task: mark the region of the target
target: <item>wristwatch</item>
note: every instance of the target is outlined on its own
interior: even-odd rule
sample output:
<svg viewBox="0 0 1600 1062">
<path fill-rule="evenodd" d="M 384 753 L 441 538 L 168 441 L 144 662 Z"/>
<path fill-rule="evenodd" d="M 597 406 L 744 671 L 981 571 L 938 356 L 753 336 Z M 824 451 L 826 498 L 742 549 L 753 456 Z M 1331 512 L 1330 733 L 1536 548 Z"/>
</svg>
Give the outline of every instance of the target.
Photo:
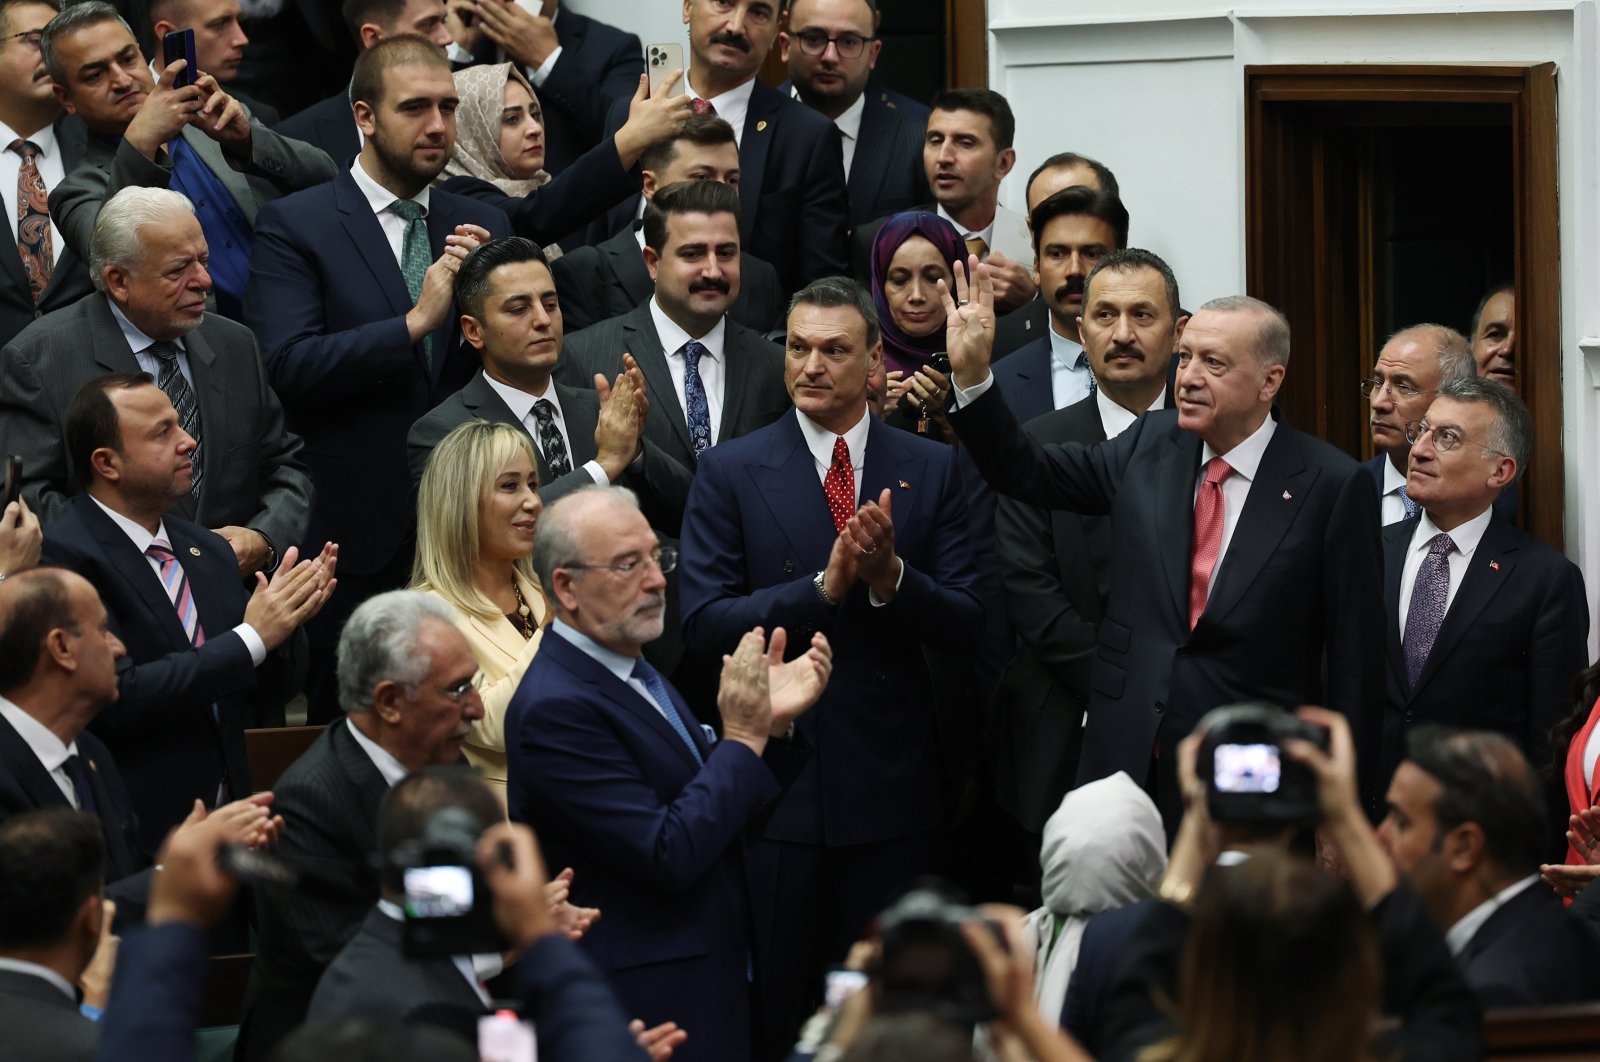
<svg viewBox="0 0 1600 1062">
<path fill-rule="evenodd" d="M 814 588 L 819 599 L 830 609 L 838 605 L 838 600 L 830 596 L 825 589 L 824 581 L 825 571 L 818 571 L 813 581 Z"/>
</svg>

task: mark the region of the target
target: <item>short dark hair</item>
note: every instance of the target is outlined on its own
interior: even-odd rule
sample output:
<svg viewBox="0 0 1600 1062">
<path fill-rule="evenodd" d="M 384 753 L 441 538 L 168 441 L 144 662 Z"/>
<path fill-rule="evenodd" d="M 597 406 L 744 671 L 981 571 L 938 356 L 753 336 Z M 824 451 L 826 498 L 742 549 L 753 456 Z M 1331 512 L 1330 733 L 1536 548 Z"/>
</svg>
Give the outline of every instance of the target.
<svg viewBox="0 0 1600 1062">
<path fill-rule="evenodd" d="M 481 319 L 484 302 L 490 289 L 489 279 L 494 270 L 505 265 L 536 261 L 550 271 L 550 264 L 542 249 L 535 241 L 522 237 L 506 237 L 482 244 L 468 255 L 458 269 L 455 282 L 455 293 L 457 304 L 464 313 Z"/>
<path fill-rule="evenodd" d="M 1441 792 L 1432 809 L 1437 821 L 1435 848 L 1450 829 L 1467 822 L 1476 823 L 1484 833 L 1487 856 L 1500 870 L 1520 876 L 1535 872 L 1544 859 L 1548 828 L 1547 808 L 1537 776 L 1519 748 L 1508 737 L 1494 732 L 1461 730 L 1437 725 L 1423 725 L 1409 732 L 1406 759 L 1440 785 Z"/>
<path fill-rule="evenodd" d="M 1120 189 L 1114 173 L 1107 167 L 1095 159 L 1072 152 L 1063 152 L 1052 155 L 1032 171 L 1027 180 L 1024 191 L 1025 200 L 1032 186 L 1040 175 L 1050 170 L 1085 167 L 1094 172 L 1100 189 L 1113 195 L 1120 196 Z"/>
<path fill-rule="evenodd" d="M 867 288 L 849 277 L 835 276 L 821 278 L 810 283 L 795 294 L 789 302 L 786 318 L 800 305 L 811 305 L 826 308 L 853 307 L 866 324 L 866 343 L 869 350 L 878 343 L 881 335 L 881 327 L 871 295 Z"/>
<path fill-rule="evenodd" d="M 1531 448 L 1532 426 L 1531 415 L 1525 403 L 1518 394 L 1502 383 L 1491 379 L 1469 376 L 1442 381 L 1435 396 L 1469 404 L 1482 404 L 1490 406 L 1496 415 L 1496 421 L 1483 445 L 1512 458 L 1516 463 L 1516 476 L 1521 476 Z"/>
<path fill-rule="evenodd" d="M 640 155 L 638 165 L 642 170 L 658 171 L 671 164 L 677 158 L 677 146 L 681 141 L 707 147 L 737 143 L 735 132 L 727 121 L 719 117 L 708 115 L 695 115 L 683 121 L 677 133 L 668 138 L 651 143 Z"/>
<path fill-rule="evenodd" d="M 450 62 L 433 42 L 414 34 L 401 34 L 385 38 L 360 54 L 356 60 L 351 81 L 350 98 L 352 102 L 361 101 L 374 108 L 383 102 L 384 76 L 388 69 L 405 65 L 418 64 L 435 66 L 449 72 Z"/>
<path fill-rule="evenodd" d="M 68 459 L 80 487 L 86 488 L 93 478 L 91 456 L 97 449 L 108 448 L 120 451 L 121 433 L 118 413 L 109 396 L 111 391 L 156 385 L 152 376 L 143 372 L 122 372 L 102 375 L 86 382 L 77 392 L 68 405 L 65 430 L 65 439 Z"/>
<path fill-rule="evenodd" d="M 965 110 L 981 114 L 989 119 L 997 149 L 1002 150 L 1013 147 L 1015 132 L 1015 120 L 1013 112 L 1006 98 L 999 93 L 987 88 L 959 88 L 942 90 L 934 96 L 930 106 L 934 110 L 957 111 Z"/>
<path fill-rule="evenodd" d="M 727 213 L 733 215 L 736 229 L 741 223 L 739 192 L 731 186 L 712 181 L 685 181 L 666 186 L 658 190 L 651 201 L 645 205 L 643 220 L 644 243 L 658 254 L 664 250 L 668 234 L 668 220 L 669 216 L 694 213 L 711 214 Z"/>
<path fill-rule="evenodd" d="M 100 821 L 92 815 L 62 807 L 23 812 L 0 822 L 0 952 L 10 952 L 52 945 L 60 941 L 85 901 L 102 891 L 105 865 L 104 843 Z"/>
<path fill-rule="evenodd" d="M 1114 250 L 1119 250 L 1127 245 L 1129 222 L 1128 212 L 1117 195 L 1085 186 L 1072 186 L 1052 194 L 1037 205 L 1029 216 L 1035 255 L 1039 254 L 1044 229 L 1052 219 L 1063 216 L 1086 215 L 1099 219 L 1112 228 L 1116 243 Z"/>
<path fill-rule="evenodd" d="M 51 630 L 64 629 L 76 635 L 83 633 L 76 621 L 62 569 L 51 567 L 40 567 L 13 575 L 6 583 L 3 596 L 9 603 L 0 610 L 0 696 L 6 696 L 26 685 L 35 675 L 41 654 L 41 646 Z"/>
<path fill-rule="evenodd" d="M 1475 342 L 1482 315 L 1489 301 L 1499 295 L 1510 293 L 1515 298 L 1515 284 L 1509 280 L 1498 283 L 1485 292 L 1479 301 L 1473 313 L 1468 336 L 1469 342 Z"/>
<path fill-rule="evenodd" d="M 68 73 L 62 65 L 56 49 L 60 37 L 103 22 L 118 21 L 132 34 L 133 32 L 116 8 L 102 0 L 87 0 L 83 2 L 71 4 L 55 16 L 44 28 L 40 43 L 41 56 L 45 66 L 51 77 L 57 84 L 65 85 Z"/>
<path fill-rule="evenodd" d="M 472 816 L 482 832 L 504 819 L 504 809 L 485 781 L 472 768 L 462 765 L 428 766 L 409 774 L 390 789 L 381 802 L 377 817 L 376 840 L 379 852 L 385 857 L 381 877 L 383 886 L 390 891 L 399 891 L 403 885 L 401 869 L 390 862 L 386 857 L 402 844 L 420 839 L 433 815 L 444 808 L 458 808 Z"/>
<path fill-rule="evenodd" d="M 1169 265 L 1153 252 L 1139 248 L 1124 248 L 1102 257 L 1086 278 L 1084 287 L 1086 304 L 1095 279 L 1103 270 L 1122 275 L 1127 275 L 1142 269 L 1155 270 L 1162 278 L 1170 311 L 1175 318 L 1182 312 L 1177 279 Z"/>
<path fill-rule="evenodd" d="M 359 44 L 360 27 L 369 22 L 392 27 L 403 14 L 409 0 L 343 0 L 341 16 L 349 31 Z"/>
</svg>

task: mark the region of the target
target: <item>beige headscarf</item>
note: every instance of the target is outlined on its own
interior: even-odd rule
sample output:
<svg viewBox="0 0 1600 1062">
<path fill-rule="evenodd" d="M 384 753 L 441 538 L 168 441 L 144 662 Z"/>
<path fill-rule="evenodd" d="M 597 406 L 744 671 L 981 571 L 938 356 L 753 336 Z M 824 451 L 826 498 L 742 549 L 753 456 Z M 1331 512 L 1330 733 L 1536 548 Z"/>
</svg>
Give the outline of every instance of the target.
<svg viewBox="0 0 1600 1062">
<path fill-rule="evenodd" d="M 527 78 L 513 63 L 471 66 L 454 73 L 454 79 L 460 101 L 456 116 L 457 129 L 454 151 L 443 173 L 443 178 L 465 175 L 489 181 L 510 196 L 523 196 L 551 180 L 550 174 L 541 168 L 532 178 L 520 179 L 512 176 L 501 153 L 499 139 L 506 86 L 512 77 L 527 89 L 532 99 L 531 110 L 535 119 L 543 122 L 538 98 Z"/>
</svg>

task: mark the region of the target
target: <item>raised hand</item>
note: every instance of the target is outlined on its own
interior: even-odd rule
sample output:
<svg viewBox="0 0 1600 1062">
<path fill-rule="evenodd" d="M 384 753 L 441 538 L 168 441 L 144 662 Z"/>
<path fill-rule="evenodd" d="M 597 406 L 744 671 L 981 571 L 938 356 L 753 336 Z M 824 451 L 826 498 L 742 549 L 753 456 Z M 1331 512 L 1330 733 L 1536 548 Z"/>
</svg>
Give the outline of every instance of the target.
<svg viewBox="0 0 1600 1062">
<path fill-rule="evenodd" d="M 181 59 L 168 64 L 124 132 L 124 139 L 144 157 L 154 161 L 159 151 L 179 134 L 201 111 L 204 100 L 202 90 L 194 84 L 180 88 L 174 88 L 175 78 L 187 67 L 187 61 Z"/>
<path fill-rule="evenodd" d="M 636 365 L 628 369 L 632 361 L 631 355 L 625 357 L 625 368 L 610 385 L 602 374 L 595 374 L 595 386 L 601 400 L 601 408 L 595 431 L 596 459 L 611 482 L 615 482 L 642 451 L 643 418 L 639 412 L 639 404 L 643 402 L 642 379 Z"/>
<path fill-rule="evenodd" d="M 248 154 L 251 141 L 251 130 L 249 118 L 242 104 L 222 90 L 212 75 L 205 74 L 196 80 L 195 87 L 201 92 L 202 106 L 190 123 L 225 147 L 232 149 L 235 154 Z"/>
<path fill-rule="evenodd" d="M 886 603 L 894 598 L 901 571 L 901 562 L 895 552 L 890 490 L 885 487 L 876 503 L 868 502 L 851 517 L 841 535 L 853 547 L 857 576 L 871 587 L 878 600 Z"/>
<path fill-rule="evenodd" d="M 0 574 L 11 575 L 36 566 L 39 560 L 42 546 L 42 531 L 39 521 L 19 496 L 18 500 L 7 505 L 0 517 Z"/>
<path fill-rule="evenodd" d="M 298 547 L 289 547 L 277 571 L 269 581 L 265 573 L 256 573 L 257 585 L 247 604 L 244 619 L 256 632 L 269 652 L 278 647 L 301 625 L 317 614 L 335 589 L 336 581 L 333 576 L 337 560 L 337 546 L 329 542 L 317 559 L 298 561 Z"/>
<path fill-rule="evenodd" d="M 724 655 L 717 701 L 717 706 L 723 722 L 724 739 L 744 743 L 759 755 L 763 752 L 772 727 L 772 708 L 766 638 L 762 628 L 758 627 L 744 634 L 733 654 Z"/>
<path fill-rule="evenodd" d="M 814 634 L 809 648 L 805 653 L 786 663 L 783 658 L 787 645 L 787 633 L 781 627 L 775 629 L 768 647 L 767 658 L 772 714 L 771 735 L 778 736 L 784 734 L 795 719 L 819 699 L 831 676 L 832 664 L 831 645 L 821 631 Z"/>
<path fill-rule="evenodd" d="M 638 87 L 629 107 L 629 117 L 612 139 L 624 169 L 631 169 L 645 150 L 652 145 L 675 136 L 684 121 L 693 115 L 690 97 L 685 94 L 669 95 L 681 79 L 684 71 L 678 70 L 659 85 L 653 94 L 649 92 L 648 75 L 641 75 Z"/>
<path fill-rule="evenodd" d="M 988 378 L 995 332 L 994 285 L 989 269 L 974 256 L 969 256 L 967 263 L 954 262 L 954 295 L 942 279 L 937 283 L 946 315 L 946 350 L 951 362 L 954 386 L 966 391 Z"/>
</svg>

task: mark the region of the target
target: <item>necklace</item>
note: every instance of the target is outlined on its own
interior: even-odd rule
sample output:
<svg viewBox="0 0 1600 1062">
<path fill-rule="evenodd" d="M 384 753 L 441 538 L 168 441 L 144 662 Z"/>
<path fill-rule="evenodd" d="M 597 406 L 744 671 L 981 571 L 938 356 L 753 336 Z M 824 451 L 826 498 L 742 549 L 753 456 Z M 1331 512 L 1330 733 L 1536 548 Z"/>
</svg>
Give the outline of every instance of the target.
<svg viewBox="0 0 1600 1062">
<path fill-rule="evenodd" d="M 517 604 L 517 619 L 514 621 L 525 640 L 531 639 L 535 628 L 531 618 L 531 609 L 525 600 L 518 584 L 514 578 L 513 583 L 513 590 Z"/>
</svg>

